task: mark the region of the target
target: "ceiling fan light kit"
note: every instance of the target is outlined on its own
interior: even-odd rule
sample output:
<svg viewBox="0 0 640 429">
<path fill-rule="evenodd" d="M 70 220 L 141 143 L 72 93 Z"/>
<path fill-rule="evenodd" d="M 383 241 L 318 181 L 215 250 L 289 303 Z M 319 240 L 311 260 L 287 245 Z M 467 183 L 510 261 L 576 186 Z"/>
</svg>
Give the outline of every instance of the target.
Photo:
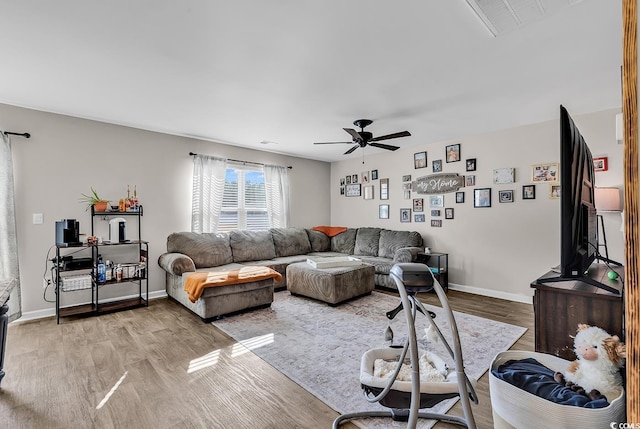
<svg viewBox="0 0 640 429">
<path fill-rule="evenodd" d="M 374 122 L 369 119 L 358 119 L 353 122 L 356 127 L 360 128 L 360 132 L 350 128 L 343 128 L 352 138 L 352 142 L 318 142 L 313 144 L 356 144 L 343 154 L 348 155 L 360 147 L 364 148 L 367 145 L 393 151 L 399 149 L 399 146 L 377 143 L 379 141 L 411 136 L 411 134 L 407 131 L 403 131 L 373 138 L 373 133 L 363 130 Z"/>
</svg>

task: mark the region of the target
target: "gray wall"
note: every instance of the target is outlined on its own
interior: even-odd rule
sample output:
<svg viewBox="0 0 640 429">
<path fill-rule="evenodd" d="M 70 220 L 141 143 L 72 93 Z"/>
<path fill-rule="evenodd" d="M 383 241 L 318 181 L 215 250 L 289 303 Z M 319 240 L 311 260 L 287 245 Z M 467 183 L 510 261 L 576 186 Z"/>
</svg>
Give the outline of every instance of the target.
<svg viewBox="0 0 640 429">
<path fill-rule="evenodd" d="M 331 220 L 333 225 L 351 226 L 376 226 L 394 229 L 409 229 L 419 231 L 431 249 L 450 253 L 450 281 L 459 289 L 504 298 L 529 302 L 533 293 L 529 283 L 559 263 L 560 239 L 560 200 L 549 198 L 549 184 L 537 184 L 535 200 L 522 200 L 522 186 L 531 183 L 531 166 L 537 164 L 559 162 L 559 120 L 433 144 L 423 145 L 365 156 L 365 165 L 360 156 L 332 164 L 331 179 Z M 412 192 L 412 198 L 425 197 L 425 223 L 400 223 L 400 208 L 412 208 L 412 200 L 403 199 L 402 176 L 411 175 L 412 179 L 432 173 L 432 160 L 443 159 L 443 171 L 465 175 L 465 162 L 467 158 L 477 158 L 477 170 L 468 174 L 476 174 L 476 186 L 461 189 L 465 192 L 465 204 L 456 204 L 454 193 L 444 196 L 445 207 L 454 207 L 454 220 L 446 220 L 442 209 L 442 227 L 431 227 L 427 196 L 420 196 Z M 622 146 L 615 141 L 615 115 L 621 111 L 616 109 L 585 115 L 572 115 L 591 150 L 594 157 L 608 156 L 609 171 L 596 173 L 597 186 L 622 186 Z M 375 200 L 340 196 L 340 178 L 378 168 L 379 178 L 390 178 L 390 201 L 379 201 L 379 180 L 373 180 Z M 624 243 L 620 228 L 622 221 L 619 213 L 604 213 L 604 218 L 610 258 L 620 262 L 624 262 Z M 492 180 L 493 168 L 514 167 L 516 171 L 516 183 L 509 185 L 493 185 Z M 492 208 L 473 208 L 473 187 L 492 189 Z M 449 163 L 444 162 L 445 145 L 461 143 L 461 162 Z M 413 154 L 421 151 L 427 151 L 428 168 L 414 169 Z M 498 190 L 515 190 L 515 203 L 498 203 Z M 378 206 L 382 203 L 390 204 L 390 220 L 378 220 Z M 396 140 L 397 144 L 402 147 L 402 140 Z"/>
<path fill-rule="evenodd" d="M 31 139 L 14 137 L 12 147 L 15 178 L 17 221 L 23 308 L 26 318 L 53 314 L 54 305 L 43 300 L 43 278 L 47 266 L 46 259 L 55 256 L 55 221 L 67 218 L 79 219 L 82 233 L 90 233 L 90 216 L 79 199 L 81 193 L 89 193 L 91 185 L 105 198 L 116 201 L 126 195 L 127 185 L 136 185 L 139 199 L 144 208 L 142 223 L 142 238 L 150 242 L 150 291 L 157 296 L 164 291 L 164 276 L 156 261 L 165 248 L 167 235 L 175 231 L 190 230 L 192 159 L 187 153 L 192 152 L 243 160 L 291 166 L 292 226 L 308 227 L 330 223 L 330 197 L 328 188 L 316 184 L 329 182 L 330 164 L 131 128 L 0 104 L 0 130 L 32 133 Z M 31 218 L 34 213 L 44 213 L 44 224 L 34 225 Z M 101 220 L 97 235 L 108 236 L 107 223 Z M 83 300 L 79 292 L 75 298 L 67 292 L 64 297 L 70 303 Z M 128 231 L 133 234 L 132 219 L 128 219 Z M 50 287 L 46 297 L 56 299 Z"/>
</svg>

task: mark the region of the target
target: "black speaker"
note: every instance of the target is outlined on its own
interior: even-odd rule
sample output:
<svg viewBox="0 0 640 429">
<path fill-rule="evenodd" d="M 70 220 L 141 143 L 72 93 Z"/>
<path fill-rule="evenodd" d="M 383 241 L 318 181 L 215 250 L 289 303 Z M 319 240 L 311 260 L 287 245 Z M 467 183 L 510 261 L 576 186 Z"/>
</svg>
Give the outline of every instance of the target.
<svg viewBox="0 0 640 429">
<path fill-rule="evenodd" d="M 74 246 L 81 245 L 79 238 L 79 222 L 74 219 L 64 219 L 61 221 L 56 221 L 56 245 L 61 246 Z"/>
</svg>

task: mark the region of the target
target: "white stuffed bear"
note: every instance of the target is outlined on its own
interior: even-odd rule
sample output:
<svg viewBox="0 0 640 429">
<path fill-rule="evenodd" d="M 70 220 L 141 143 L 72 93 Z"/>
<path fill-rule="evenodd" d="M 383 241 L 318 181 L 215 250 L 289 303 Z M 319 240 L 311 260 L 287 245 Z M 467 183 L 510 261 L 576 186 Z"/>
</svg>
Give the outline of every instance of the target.
<svg viewBox="0 0 640 429">
<path fill-rule="evenodd" d="M 617 336 L 612 336 L 604 330 L 598 327 L 594 327 L 584 324 L 579 324 L 573 347 L 578 360 L 571 362 L 564 374 L 556 373 L 556 381 L 563 382 L 562 377 L 563 374 L 568 386 L 574 385 L 583 388 L 586 395 L 595 400 L 604 395 L 609 402 L 618 397 L 623 392 L 623 382 L 619 370 L 623 366 L 626 355 L 626 348 Z"/>
</svg>

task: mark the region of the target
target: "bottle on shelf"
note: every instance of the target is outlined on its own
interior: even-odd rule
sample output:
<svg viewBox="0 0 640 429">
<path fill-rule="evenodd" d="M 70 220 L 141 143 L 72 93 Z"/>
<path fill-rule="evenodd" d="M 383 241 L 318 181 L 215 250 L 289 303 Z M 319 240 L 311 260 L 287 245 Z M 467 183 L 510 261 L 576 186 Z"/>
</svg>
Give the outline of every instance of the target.
<svg viewBox="0 0 640 429">
<path fill-rule="evenodd" d="M 106 271 L 105 280 L 108 281 L 112 280 L 113 278 L 113 265 L 111 261 L 107 259 L 105 264 L 106 266 Z"/>
<path fill-rule="evenodd" d="M 101 256 L 100 255 L 98 259 L 97 270 L 97 279 L 98 283 L 105 283 L 106 279 L 106 267 L 103 261 Z"/>
</svg>

